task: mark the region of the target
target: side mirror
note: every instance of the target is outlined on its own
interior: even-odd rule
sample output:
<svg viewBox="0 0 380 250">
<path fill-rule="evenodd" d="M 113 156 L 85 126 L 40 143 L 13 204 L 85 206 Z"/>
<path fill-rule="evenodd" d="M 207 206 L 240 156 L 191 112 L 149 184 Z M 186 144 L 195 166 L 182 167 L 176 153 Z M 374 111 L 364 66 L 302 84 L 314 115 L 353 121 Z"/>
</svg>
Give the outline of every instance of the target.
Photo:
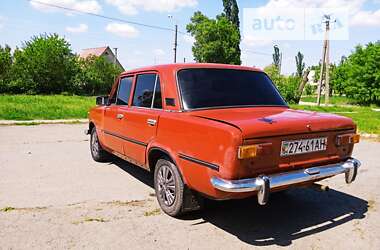
<svg viewBox="0 0 380 250">
<path fill-rule="evenodd" d="M 107 96 L 99 96 L 97 97 L 96 98 L 96 105 L 100 106 L 104 106 L 108 105 L 109 99 L 109 97 Z"/>
</svg>

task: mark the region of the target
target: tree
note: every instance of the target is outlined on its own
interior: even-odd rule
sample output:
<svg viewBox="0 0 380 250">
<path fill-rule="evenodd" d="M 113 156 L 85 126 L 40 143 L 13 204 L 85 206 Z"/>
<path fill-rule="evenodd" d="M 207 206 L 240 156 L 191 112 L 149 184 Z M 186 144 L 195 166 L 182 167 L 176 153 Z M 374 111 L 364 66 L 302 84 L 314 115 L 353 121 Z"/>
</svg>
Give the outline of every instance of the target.
<svg viewBox="0 0 380 250">
<path fill-rule="evenodd" d="M 186 27 L 188 32 L 195 38 L 195 42 L 192 48 L 193 54 L 196 61 L 199 62 L 220 63 L 241 65 L 240 51 L 237 49 L 240 43 L 240 38 L 239 33 L 234 24 L 229 21 L 225 15 L 220 15 L 215 18 L 217 19 L 210 19 L 198 11 L 194 13 L 190 23 Z"/>
<path fill-rule="evenodd" d="M 281 70 L 280 71 L 281 63 L 281 56 L 280 51 L 277 45 L 275 45 L 274 48 L 274 54 L 272 54 L 273 60 L 274 67 L 275 65 L 279 70 L 280 72 Z"/>
<path fill-rule="evenodd" d="M 23 44 L 23 49 L 14 53 L 14 64 L 12 67 L 12 78 L 13 92 L 22 93 L 37 93 L 48 94 L 59 93 L 70 90 L 73 78 L 79 69 L 75 56 L 71 51 L 69 43 L 64 39 L 55 34 L 50 35 L 44 34 L 45 35 L 36 36 Z"/>
<path fill-rule="evenodd" d="M 79 94 L 91 95 L 106 94 L 110 91 L 115 79 L 122 71 L 120 67 L 114 64 L 109 62 L 102 57 L 91 56 L 85 59 L 79 59 L 80 68 L 80 72 L 75 76 L 74 85 L 74 93 Z"/>
<path fill-rule="evenodd" d="M 0 93 L 5 93 L 3 92 L 7 91 L 7 86 L 6 86 L 10 76 L 10 72 L 12 64 L 12 59 L 11 48 L 7 45 L 5 45 L 5 47 L 0 46 Z"/>
<path fill-rule="evenodd" d="M 234 24 L 239 35 L 239 42 L 241 39 L 240 29 L 239 10 L 238 5 L 236 0 L 223 0 L 224 12 L 225 15 L 228 20 L 233 24 Z M 235 51 L 236 50 L 239 57 L 240 59 L 241 55 L 240 42 L 236 45 Z"/>
<path fill-rule="evenodd" d="M 304 56 L 301 52 L 300 52 L 299 51 L 295 57 L 296 63 L 296 70 L 297 70 L 296 74 L 298 77 L 302 77 L 303 76 L 303 72 L 305 67 L 305 63 L 303 62 Z"/>
<path fill-rule="evenodd" d="M 358 45 L 353 53 L 340 63 L 333 74 L 334 78 L 332 81 L 338 90 L 360 103 L 365 104 L 380 104 L 380 40 L 374 43 L 370 43 L 365 46 Z"/>
<path fill-rule="evenodd" d="M 264 72 L 266 72 L 278 89 L 284 99 L 289 103 L 298 103 L 299 99 L 298 89 L 300 84 L 301 80 L 299 77 L 295 76 L 284 76 L 280 74 L 279 69 L 278 67 L 273 64 L 270 65 L 264 68 Z"/>
<path fill-rule="evenodd" d="M 236 0 L 223 0 L 224 12 L 228 20 L 232 23 L 239 29 L 240 25 L 239 16 L 239 9 Z"/>
</svg>

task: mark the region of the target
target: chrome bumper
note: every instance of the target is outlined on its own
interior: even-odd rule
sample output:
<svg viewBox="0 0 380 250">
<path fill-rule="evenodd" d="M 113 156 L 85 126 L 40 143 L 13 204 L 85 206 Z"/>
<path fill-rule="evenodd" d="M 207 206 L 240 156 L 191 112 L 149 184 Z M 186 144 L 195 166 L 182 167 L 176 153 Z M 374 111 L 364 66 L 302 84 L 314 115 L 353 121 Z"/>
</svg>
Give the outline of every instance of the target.
<svg viewBox="0 0 380 250">
<path fill-rule="evenodd" d="M 254 178 L 235 180 L 227 180 L 216 177 L 212 177 L 211 180 L 213 187 L 219 190 L 227 192 L 247 192 L 258 191 L 258 202 L 262 205 L 266 204 L 269 196 L 270 190 L 276 188 L 302 183 L 334 176 L 340 174 L 345 174 L 345 179 L 346 183 L 350 183 L 354 181 L 357 175 L 357 171 L 361 164 L 357 159 L 351 158 L 347 160 L 347 161 L 335 164 L 315 167 L 293 171 L 265 176 L 264 175 Z"/>
</svg>

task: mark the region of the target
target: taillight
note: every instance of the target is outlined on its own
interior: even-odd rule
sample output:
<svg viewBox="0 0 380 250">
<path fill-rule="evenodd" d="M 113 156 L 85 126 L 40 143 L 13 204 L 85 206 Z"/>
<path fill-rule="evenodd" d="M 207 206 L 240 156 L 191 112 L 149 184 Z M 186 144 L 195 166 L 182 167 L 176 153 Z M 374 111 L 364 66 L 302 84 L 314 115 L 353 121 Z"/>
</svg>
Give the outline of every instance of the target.
<svg viewBox="0 0 380 250">
<path fill-rule="evenodd" d="M 336 139 L 336 145 L 339 146 L 350 144 L 352 144 L 359 143 L 360 139 L 360 135 L 358 134 L 344 134 L 342 135 L 338 135 Z"/>
<path fill-rule="evenodd" d="M 264 143 L 260 144 L 248 145 L 240 146 L 238 149 L 238 159 L 243 159 L 254 158 L 258 156 L 263 155 L 270 154 L 272 151 L 272 143 Z"/>
</svg>

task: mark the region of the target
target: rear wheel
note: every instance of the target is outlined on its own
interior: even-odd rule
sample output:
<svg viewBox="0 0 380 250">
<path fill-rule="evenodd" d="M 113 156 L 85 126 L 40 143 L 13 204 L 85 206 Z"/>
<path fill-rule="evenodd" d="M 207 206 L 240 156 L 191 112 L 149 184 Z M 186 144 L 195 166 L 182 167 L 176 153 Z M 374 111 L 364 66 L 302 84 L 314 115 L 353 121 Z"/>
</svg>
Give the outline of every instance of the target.
<svg viewBox="0 0 380 250">
<path fill-rule="evenodd" d="M 177 168 L 173 163 L 165 159 L 161 159 L 157 161 L 154 174 L 154 184 L 157 198 L 160 206 L 163 211 L 169 215 L 174 216 L 178 216 L 182 213 L 182 209 L 184 197 L 184 184 L 181 178 Z"/>
<path fill-rule="evenodd" d="M 100 144 L 96 129 L 94 126 L 91 132 L 90 145 L 90 149 L 92 157 L 95 161 L 100 162 L 105 162 L 110 160 L 110 154 L 102 148 L 101 144 Z"/>
<path fill-rule="evenodd" d="M 154 176 L 154 185 L 157 199 L 162 210 L 167 214 L 176 218 L 186 212 L 194 211 L 199 210 L 203 208 L 204 201 L 202 197 L 193 191 L 186 187 L 182 179 L 179 171 L 176 165 L 171 161 L 166 158 L 163 158 L 158 160 L 155 167 Z"/>
</svg>

